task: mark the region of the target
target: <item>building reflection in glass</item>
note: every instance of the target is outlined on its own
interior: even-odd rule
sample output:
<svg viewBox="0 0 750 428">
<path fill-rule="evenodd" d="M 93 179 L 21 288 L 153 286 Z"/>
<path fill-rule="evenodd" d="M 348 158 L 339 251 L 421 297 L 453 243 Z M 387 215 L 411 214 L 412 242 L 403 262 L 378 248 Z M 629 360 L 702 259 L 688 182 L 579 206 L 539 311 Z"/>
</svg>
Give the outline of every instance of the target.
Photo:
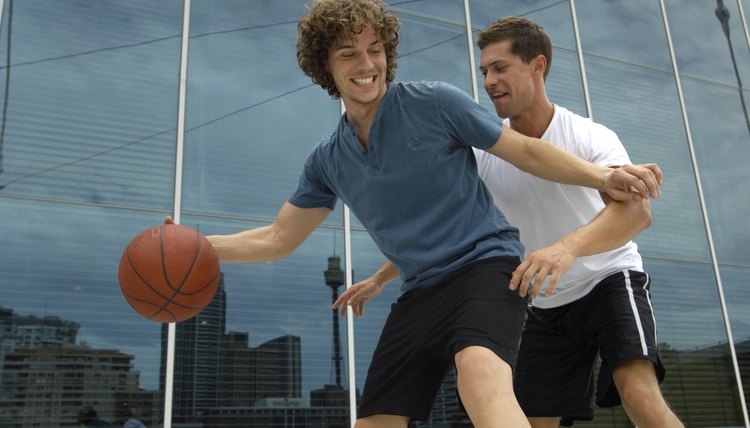
<svg viewBox="0 0 750 428">
<path fill-rule="evenodd" d="M 348 393 L 341 383 L 341 354 L 336 316 L 333 323 L 334 345 L 332 360 L 336 371 L 335 382 L 310 392 L 309 405 L 302 395 L 301 337 L 287 334 L 251 348 L 247 332 L 226 332 L 226 294 L 223 274 L 214 300 L 198 316 L 176 324 L 174 381 L 173 388 L 173 425 L 177 427 L 199 422 L 206 427 L 240 426 L 327 427 L 347 427 L 349 422 Z M 325 275 L 326 284 L 332 287 L 335 296 L 338 289 L 331 284 L 344 284 L 339 257 L 331 257 Z M 166 367 L 167 324 L 162 329 L 162 350 L 160 380 L 163 389 Z"/>
</svg>

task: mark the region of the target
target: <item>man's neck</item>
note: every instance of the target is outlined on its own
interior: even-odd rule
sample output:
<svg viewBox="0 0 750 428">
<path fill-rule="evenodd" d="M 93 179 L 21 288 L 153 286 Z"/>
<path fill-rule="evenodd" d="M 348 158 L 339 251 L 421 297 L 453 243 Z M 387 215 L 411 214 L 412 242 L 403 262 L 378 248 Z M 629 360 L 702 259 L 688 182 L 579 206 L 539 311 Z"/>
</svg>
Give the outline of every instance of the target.
<svg viewBox="0 0 750 428">
<path fill-rule="evenodd" d="M 346 110 L 346 120 L 354 127 L 356 134 L 365 150 L 369 149 L 368 148 L 369 133 L 372 124 L 381 106 L 384 95 L 382 95 L 377 101 L 366 105 L 362 104 L 344 102 Z"/>
<path fill-rule="evenodd" d="M 554 106 L 546 99 L 542 102 L 536 103 L 521 113 L 510 118 L 510 124 L 511 128 L 527 136 L 537 138 L 541 138 L 548 128 L 552 120 L 554 113 Z"/>
</svg>

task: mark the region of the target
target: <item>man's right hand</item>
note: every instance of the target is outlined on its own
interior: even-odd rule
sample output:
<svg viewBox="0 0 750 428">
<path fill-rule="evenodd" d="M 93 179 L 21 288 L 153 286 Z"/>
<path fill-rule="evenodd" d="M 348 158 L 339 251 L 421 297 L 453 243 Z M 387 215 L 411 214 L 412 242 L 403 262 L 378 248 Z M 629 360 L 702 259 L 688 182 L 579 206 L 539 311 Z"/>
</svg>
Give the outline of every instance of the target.
<svg viewBox="0 0 750 428">
<path fill-rule="evenodd" d="M 510 283 L 510 290 L 518 290 L 520 296 L 525 297 L 528 293 L 532 299 L 537 297 L 548 276 L 550 280 L 544 292 L 544 296 L 548 297 L 553 293 L 562 274 L 571 268 L 576 259 L 576 256 L 561 240 L 551 245 L 537 250 L 528 255 L 513 273 Z"/>
<path fill-rule="evenodd" d="M 347 306 L 351 307 L 355 317 L 363 316 L 365 303 L 379 295 L 386 284 L 398 277 L 398 270 L 392 262 L 386 261 L 377 272 L 368 278 L 354 285 L 346 290 L 332 305 L 333 309 L 339 308 L 340 316 L 345 316 Z"/>
<path fill-rule="evenodd" d="M 656 198 L 661 196 L 660 186 L 663 182 L 663 173 L 656 163 L 637 165 L 627 164 L 617 168 L 612 168 L 607 177 L 604 187 L 601 191 L 605 192 L 612 198 L 616 200 L 623 201 Z"/>
<path fill-rule="evenodd" d="M 333 304 L 333 309 L 338 308 L 341 316 L 345 315 L 347 305 L 352 308 L 355 317 L 363 316 L 365 303 L 381 293 L 385 283 L 381 283 L 372 276 L 354 285 L 346 290 Z"/>
</svg>

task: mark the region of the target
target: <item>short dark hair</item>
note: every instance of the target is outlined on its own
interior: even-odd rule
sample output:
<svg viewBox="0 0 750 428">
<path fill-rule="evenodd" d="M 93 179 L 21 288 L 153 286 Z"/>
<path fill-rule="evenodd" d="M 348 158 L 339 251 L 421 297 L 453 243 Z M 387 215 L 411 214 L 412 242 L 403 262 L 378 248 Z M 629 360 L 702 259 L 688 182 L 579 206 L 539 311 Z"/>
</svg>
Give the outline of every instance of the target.
<svg viewBox="0 0 750 428">
<path fill-rule="evenodd" d="M 335 98 L 340 98 L 340 93 L 336 87 L 332 75 L 327 71 L 326 66 L 329 50 L 340 41 L 354 36 L 369 28 L 374 30 L 379 40 L 383 44 L 387 60 L 386 81 L 391 83 L 395 78 L 397 47 L 399 40 L 399 22 L 392 10 L 380 0 L 316 0 L 298 23 L 297 57 L 299 65 L 303 72 Z"/>
<path fill-rule="evenodd" d="M 514 16 L 507 16 L 497 20 L 479 32 L 477 38 L 477 42 L 480 50 L 493 43 L 511 40 L 511 53 L 518 56 L 527 64 L 539 55 L 544 55 L 547 60 L 547 66 L 544 73 L 545 80 L 551 67 L 552 57 L 552 45 L 549 37 L 544 30 L 543 26 L 527 18 Z"/>
</svg>

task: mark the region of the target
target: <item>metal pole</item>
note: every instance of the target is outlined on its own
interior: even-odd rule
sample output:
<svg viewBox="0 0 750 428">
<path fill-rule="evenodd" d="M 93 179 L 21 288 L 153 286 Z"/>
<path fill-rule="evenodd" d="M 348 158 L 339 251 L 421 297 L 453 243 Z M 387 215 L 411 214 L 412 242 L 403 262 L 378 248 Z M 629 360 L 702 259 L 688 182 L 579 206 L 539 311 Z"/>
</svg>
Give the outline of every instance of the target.
<svg viewBox="0 0 750 428">
<path fill-rule="evenodd" d="M 190 13 L 190 0 L 184 0 L 181 55 L 179 75 L 178 106 L 175 172 L 174 201 L 173 212 L 175 224 L 180 224 L 181 212 L 182 178 L 183 168 L 183 157 L 185 126 L 185 112 L 187 77 L 189 33 Z M 176 331 L 176 323 L 169 323 L 168 328 L 165 384 L 164 417 L 164 428 L 171 428 L 172 420 L 175 351 Z"/>
<path fill-rule="evenodd" d="M 347 306 L 347 314 L 346 318 L 347 324 L 347 344 L 349 395 L 350 427 L 354 428 L 356 423 L 357 415 L 356 375 L 355 366 L 354 333 L 354 318 L 352 308 Z M 350 210 L 348 206 L 344 205 L 344 233 L 345 255 L 345 265 L 346 289 L 350 288 L 353 284 L 352 266 L 351 237 L 351 221 Z M 343 101 L 340 103 L 342 115 L 346 110 Z"/>
<path fill-rule="evenodd" d="M 472 93 L 475 102 L 479 102 L 478 87 L 476 72 L 476 68 L 473 35 L 470 11 L 469 4 L 469 0 L 464 0 L 464 7 L 465 21 L 467 37 L 467 41 L 469 56 L 470 74 Z"/>
<path fill-rule="evenodd" d="M 584 94 L 584 98 L 588 116 L 589 119 L 593 120 L 593 115 L 585 67 L 581 44 L 575 4 L 575 0 L 569 0 L 570 4 L 571 13 L 577 52 L 581 74 L 581 80 Z"/>
</svg>

